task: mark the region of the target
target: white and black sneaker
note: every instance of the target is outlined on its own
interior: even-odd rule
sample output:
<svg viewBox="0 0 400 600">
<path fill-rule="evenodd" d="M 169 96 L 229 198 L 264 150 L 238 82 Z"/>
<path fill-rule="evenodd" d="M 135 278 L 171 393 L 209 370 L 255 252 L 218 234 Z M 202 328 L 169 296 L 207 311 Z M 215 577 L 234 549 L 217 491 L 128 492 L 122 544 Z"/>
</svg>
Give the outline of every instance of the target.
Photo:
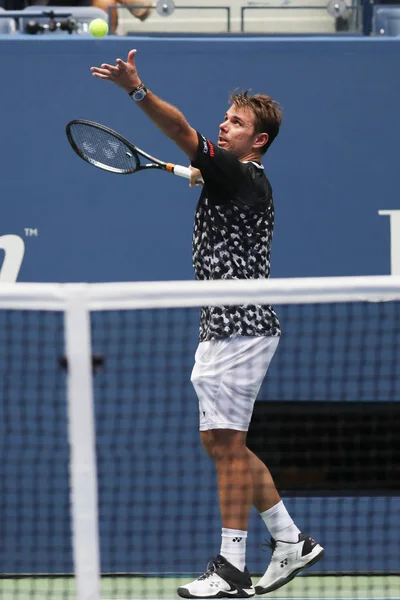
<svg viewBox="0 0 400 600">
<path fill-rule="evenodd" d="M 253 586 L 249 572 L 246 567 L 243 573 L 230 563 L 222 556 L 218 555 L 217 557 L 208 563 L 206 572 L 196 580 L 178 588 L 177 592 L 180 597 L 185 598 L 200 598 L 204 599 L 211 598 L 226 598 L 230 597 L 241 598 L 249 598 L 255 595 L 255 590 Z"/>
<path fill-rule="evenodd" d="M 285 542 L 272 539 L 269 545 L 272 550 L 272 554 L 271 561 L 265 573 L 255 587 L 256 594 L 263 594 L 271 592 L 283 586 L 289 582 L 302 570 L 311 566 L 323 557 L 324 553 L 324 549 L 312 538 L 301 533 L 297 542 Z"/>
</svg>

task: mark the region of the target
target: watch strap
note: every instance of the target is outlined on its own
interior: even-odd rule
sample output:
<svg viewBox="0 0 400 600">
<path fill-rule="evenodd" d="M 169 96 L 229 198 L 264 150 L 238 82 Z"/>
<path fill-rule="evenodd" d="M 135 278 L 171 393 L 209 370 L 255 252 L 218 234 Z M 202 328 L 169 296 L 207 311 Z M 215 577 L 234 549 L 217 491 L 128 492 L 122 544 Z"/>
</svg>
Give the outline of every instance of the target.
<svg viewBox="0 0 400 600">
<path fill-rule="evenodd" d="M 133 90 L 129 93 L 129 96 L 135 101 L 139 101 L 143 99 L 147 94 L 147 88 L 141 83 Z M 135 99 L 135 94 L 139 93 L 137 92 L 142 92 L 143 94 L 142 98 L 140 98 L 140 100 Z"/>
</svg>

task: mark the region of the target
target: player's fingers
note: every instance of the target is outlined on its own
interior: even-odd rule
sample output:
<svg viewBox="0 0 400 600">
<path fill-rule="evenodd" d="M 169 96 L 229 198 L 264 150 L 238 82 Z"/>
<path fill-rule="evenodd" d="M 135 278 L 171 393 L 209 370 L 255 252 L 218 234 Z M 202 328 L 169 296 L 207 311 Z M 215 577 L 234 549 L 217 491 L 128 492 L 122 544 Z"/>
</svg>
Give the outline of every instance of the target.
<svg viewBox="0 0 400 600">
<path fill-rule="evenodd" d="M 136 49 L 132 49 L 128 54 L 127 62 L 132 65 L 134 65 L 134 57 L 137 51 Z"/>
<path fill-rule="evenodd" d="M 202 186 L 204 182 L 203 181 L 203 180 L 197 177 L 192 177 L 190 180 L 189 187 Z"/>
<path fill-rule="evenodd" d="M 98 78 L 108 80 L 111 78 L 107 75 L 104 75 L 100 73 L 94 73 L 96 72 L 92 73 L 92 76 Z"/>
<path fill-rule="evenodd" d="M 118 58 L 116 59 L 117 67 L 121 70 L 125 70 L 127 66 L 127 65 L 122 59 Z"/>
<path fill-rule="evenodd" d="M 116 67 L 116 66 L 104 63 L 105 64 L 101 64 L 101 68 L 104 69 L 105 69 L 111 72 L 116 72 L 118 71 L 118 67 Z"/>
<path fill-rule="evenodd" d="M 92 71 L 92 74 L 99 74 L 107 76 L 110 76 L 111 74 L 111 73 L 108 69 L 104 69 L 96 67 L 92 67 L 90 70 Z"/>
</svg>

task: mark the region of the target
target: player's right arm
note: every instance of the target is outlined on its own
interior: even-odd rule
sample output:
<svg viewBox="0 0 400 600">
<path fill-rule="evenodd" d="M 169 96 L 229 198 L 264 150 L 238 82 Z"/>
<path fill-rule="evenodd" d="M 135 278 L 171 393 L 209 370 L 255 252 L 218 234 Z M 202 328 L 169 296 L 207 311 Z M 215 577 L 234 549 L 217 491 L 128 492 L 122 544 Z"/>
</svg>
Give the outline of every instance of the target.
<svg viewBox="0 0 400 600">
<path fill-rule="evenodd" d="M 195 158 L 198 146 L 198 136 L 196 130 L 191 127 L 184 116 L 177 108 L 161 99 L 149 90 L 146 96 L 142 101 L 137 103 L 140 107 L 160 130 L 177 144 L 180 149 L 192 160 Z M 91 69 L 93 76 L 101 79 L 110 80 L 123 89 L 129 94 L 142 83 L 139 77 L 134 58 L 137 50 L 131 50 L 128 55 L 127 61 L 125 62 L 118 58 L 115 66 L 107 64 L 102 64 L 101 67 L 92 67 Z"/>
</svg>

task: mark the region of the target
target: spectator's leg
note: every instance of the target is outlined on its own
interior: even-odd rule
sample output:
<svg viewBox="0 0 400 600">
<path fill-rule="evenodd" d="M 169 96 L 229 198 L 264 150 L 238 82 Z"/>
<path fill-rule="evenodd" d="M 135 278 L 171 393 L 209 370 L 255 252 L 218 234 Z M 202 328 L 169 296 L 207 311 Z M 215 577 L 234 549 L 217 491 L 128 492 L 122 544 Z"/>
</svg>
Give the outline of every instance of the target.
<svg viewBox="0 0 400 600">
<path fill-rule="evenodd" d="M 153 2 L 150 0 L 119 0 L 120 3 L 124 5 L 134 5 L 143 6 L 146 8 L 135 8 L 129 9 L 132 14 L 137 18 L 142 21 L 144 21 L 148 18 L 152 11 Z"/>
<path fill-rule="evenodd" d="M 107 12 L 110 5 L 133 5 L 144 6 L 144 8 L 135 8 L 129 9 L 133 16 L 142 21 L 146 20 L 152 12 L 153 2 L 150 0 L 119 0 L 119 3 L 115 0 L 92 0 L 92 6 L 100 8 Z M 113 34 L 115 32 L 118 24 L 118 10 L 111 10 L 111 17 L 110 30 Z"/>
<path fill-rule="evenodd" d="M 108 7 L 117 4 L 116 0 L 92 0 L 92 6 L 99 8 L 103 10 L 108 13 Z M 115 33 L 118 23 L 118 10 L 111 10 L 111 22 L 109 25 L 111 33 Z"/>
</svg>

